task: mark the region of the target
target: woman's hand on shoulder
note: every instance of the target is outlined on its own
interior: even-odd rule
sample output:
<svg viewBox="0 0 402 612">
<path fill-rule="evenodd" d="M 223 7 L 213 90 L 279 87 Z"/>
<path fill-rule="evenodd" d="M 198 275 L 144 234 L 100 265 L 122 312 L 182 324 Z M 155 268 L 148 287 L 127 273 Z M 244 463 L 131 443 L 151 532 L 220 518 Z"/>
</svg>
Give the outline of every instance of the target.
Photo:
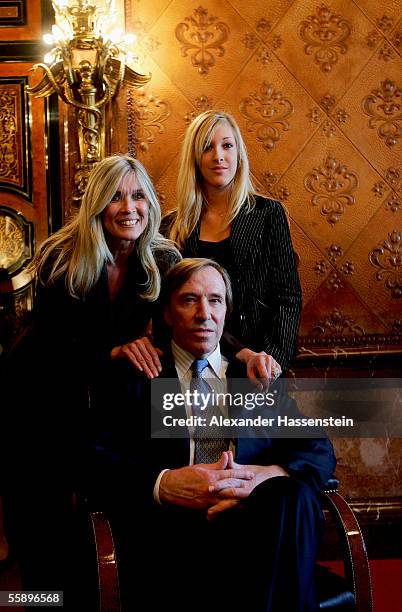
<svg viewBox="0 0 402 612">
<path fill-rule="evenodd" d="M 111 360 L 123 358 L 128 359 L 137 370 L 144 373 L 150 379 L 158 377 L 162 369 L 161 363 L 159 357 L 164 354 L 162 350 L 154 346 L 148 337 L 144 336 L 120 346 L 114 347 L 111 352 Z"/>
<path fill-rule="evenodd" d="M 263 351 L 258 353 L 246 348 L 245 348 L 236 353 L 236 358 L 247 366 L 247 375 L 250 380 L 256 383 L 259 388 L 263 390 L 268 388 L 269 384 L 275 381 L 280 376 L 282 369 L 279 363 L 270 355 Z"/>
</svg>

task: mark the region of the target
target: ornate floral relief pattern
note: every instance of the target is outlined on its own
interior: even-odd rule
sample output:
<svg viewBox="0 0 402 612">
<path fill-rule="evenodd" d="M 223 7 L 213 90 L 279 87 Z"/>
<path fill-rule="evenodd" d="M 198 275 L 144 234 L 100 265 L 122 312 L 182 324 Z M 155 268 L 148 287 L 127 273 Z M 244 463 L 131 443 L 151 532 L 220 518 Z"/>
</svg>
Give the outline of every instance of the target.
<svg viewBox="0 0 402 612">
<path fill-rule="evenodd" d="M 354 263 L 350 261 L 346 261 L 341 267 L 340 269 L 343 274 L 347 276 L 354 274 L 355 270 L 355 265 Z"/>
<path fill-rule="evenodd" d="M 22 257 L 25 247 L 25 237 L 24 232 L 14 219 L 9 216 L 1 214 L 0 219 L 0 267 L 9 269 L 14 264 Z"/>
<path fill-rule="evenodd" d="M 257 62 L 260 62 L 265 65 L 273 61 L 270 53 L 268 49 L 264 44 L 258 52 L 257 57 Z"/>
<path fill-rule="evenodd" d="M 394 46 L 399 50 L 401 50 L 402 46 L 402 30 L 399 30 L 394 33 L 391 40 Z"/>
<path fill-rule="evenodd" d="M 330 267 L 329 263 L 325 260 L 321 259 L 316 261 L 314 268 L 316 275 L 321 276 L 325 275 L 327 271 L 331 268 Z"/>
<path fill-rule="evenodd" d="M 402 297 L 402 232 L 394 229 L 387 237 L 379 243 L 378 247 L 372 250 L 369 254 L 369 260 L 372 265 L 378 269 L 375 276 L 378 281 L 384 281 L 385 288 L 390 291 L 393 298 L 398 299 Z"/>
<path fill-rule="evenodd" d="M 23 182 L 21 163 L 19 158 L 20 144 L 19 140 L 21 136 L 19 132 L 20 128 L 18 123 L 18 119 L 20 112 L 20 88 L 17 86 L 8 85 L 6 86 L 0 86 L 0 181 L 17 185 L 22 186 Z"/>
<path fill-rule="evenodd" d="M 197 115 L 207 110 L 212 108 L 213 104 L 213 100 L 209 98 L 203 94 L 194 99 L 194 105 L 198 112 L 194 111 L 187 113 L 184 117 L 186 124 L 190 124 Z"/>
<path fill-rule="evenodd" d="M 344 252 L 341 246 L 332 244 L 328 247 L 325 248 L 325 252 L 328 257 L 333 264 L 335 264 L 338 259 L 343 256 Z"/>
<path fill-rule="evenodd" d="M 261 177 L 261 181 L 268 191 L 269 191 L 270 193 L 272 188 L 279 179 L 279 176 L 271 171 L 266 171 Z"/>
<path fill-rule="evenodd" d="M 367 46 L 371 49 L 374 49 L 376 46 L 381 37 L 381 35 L 375 30 L 370 32 L 369 32 L 366 37 L 366 42 Z"/>
<path fill-rule="evenodd" d="M 247 129 L 251 132 L 256 131 L 258 140 L 262 143 L 263 148 L 267 151 L 272 151 L 281 137 L 283 131 L 289 130 L 290 125 L 287 119 L 294 111 L 294 105 L 279 91 L 274 89 L 273 85 L 263 82 L 258 91 L 251 94 L 242 100 L 239 107 L 240 112 L 247 120 Z"/>
<path fill-rule="evenodd" d="M 304 184 L 306 188 L 313 196 L 311 201 L 313 206 L 320 206 L 322 214 L 326 216 L 328 221 L 332 226 L 339 221 L 344 212 L 347 205 L 355 204 L 356 200 L 353 194 L 358 184 L 358 180 L 356 175 L 346 168 L 348 167 L 329 155 L 321 166 L 316 168 L 304 178 Z"/>
<path fill-rule="evenodd" d="M 380 181 L 375 183 L 372 189 L 373 193 L 374 193 L 375 197 L 382 197 L 385 193 L 387 191 L 387 187 L 385 183 L 382 181 Z"/>
<path fill-rule="evenodd" d="M 272 38 L 271 44 L 274 50 L 275 49 L 279 49 L 282 45 L 283 41 L 281 37 L 278 35 L 277 35 Z"/>
<path fill-rule="evenodd" d="M 257 21 L 256 25 L 256 29 L 259 34 L 264 36 L 270 32 L 272 28 L 272 23 L 264 18 L 262 18 Z"/>
<path fill-rule="evenodd" d="M 323 108 L 328 112 L 330 112 L 335 105 L 336 104 L 336 100 L 335 96 L 334 96 L 329 93 L 327 93 L 320 99 L 320 103 Z"/>
<path fill-rule="evenodd" d="M 279 200 L 284 201 L 288 200 L 290 196 L 290 190 L 287 186 L 283 185 L 282 185 L 277 188 L 273 190 L 271 187 L 271 193 L 275 198 Z"/>
<path fill-rule="evenodd" d="M 386 43 L 379 49 L 378 54 L 378 58 L 383 61 L 388 62 L 395 58 L 396 57 L 394 52 L 390 45 Z"/>
<path fill-rule="evenodd" d="M 384 141 L 386 145 L 390 147 L 394 146 L 402 135 L 402 88 L 396 85 L 394 81 L 387 79 L 382 81 L 379 88 L 372 90 L 372 92 L 362 100 L 362 108 L 366 115 L 370 117 L 368 125 L 373 129 L 377 128 L 377 134 Z"/>
<path fill-rule="evenodd" d="M 313 54 L 316 62 L 325 74 L 329 73 L 337 62 L 339 53 L 344 54 L 348 51 L 346 43 L 351 33 L 351 26 L 342 16 L 334 13 L 326 5 L 321 5 L 317 10 L 315 15 L 310 15 L 300 24 L 299 35 L 305 44 L 304 50 L 307 55 Z"/>
<path fill-rule="evenodd" d="M 321 112 L 319 108 L 317 107 L 313 107 L 306 116 L 309 118 L 312 123 L 316 123 L 317 125 L 320 121 L 321 117 Z"/>
<path fill-rule="evenodd" d="M 147 29 L 148 31 L 148 25 L 143 22 L 139 19 L 136 19 L 133 23 L 130 29 L 137 37 L 135 44 L 135 53 L 137 60 L 140 64 L 144 63 L 148 58 L 149 54 L 155 51 L 160 47 L 161 43 L 157 38 L 149 35 Z"/>
<path fill-rule="evenodd" d="M 225 51 L 223 46 L 228 40 L 229 29 L 227 25 L 214 16 L 208 15 L 208 10 L 200 6 L 194 10 L 191 16 L 185 18 L 185 21 L 178 24 L 175 30 L 176 38 L 182 45 L 181 50 L 183 56 L 187 56 L 189 51 L 192 51 L 190 56 L 192 65 L 196 68 L 200 74 L 208 74 L 209 70 L 214 66 L 216 61 L 214 53 L 219 57 L 223 56 Z"/>
<path fill-rule="evenodd" d="M 392 187 L 396 188 L 402 176 L 402 172 L 399 168 L 391 167 L 387 169 L 385 176 L 386 180 L 392 185 Z"/>
<path fill-rule="evenodd" d="M 394 19 L 385 15 L 384 14 L 381 18 L 377 18 L 376 23 L 377 27 L 380 29 L 384 32 L 389 32 L 392 28 L 394 24 Z"/>
<path fill-rule="evenodd" d="M 141 88 L 135 95 L 135 99 L 134 112 L 136 121 L 135 132 L 135 140 L 139 145 L 140 149 L 145 152 L 149 151 L 149 147 L 155 140 L 156 134 L 161 134 L 166 130 L 163 124 L 171 114 L 170 107 L 168 103 L 162 100 L 158 99 L 152 94 Z"/>
<path fill-rule="evenodd" d="M 255 49 L 258 45 L 260 41 L 256 34 L 252 32 L 247 32 L 243 38 L 242 37 L 242 41 L 246 48 L 251 49 Z"/>
<path fill-rule="evenodd" d="M 332 137 L 336 135 L 336 129 L 332 122 L 328 120 L 327 119 L 324 123 L 322 131 L 323 131 L 324 135 L 328 138 Z"/>
<path fill-rule="evenodd" d="M 329 277 L 326 283 L 325 284 L 327 288 L 336 291 L 344 286 L 341 279 L 337 273 L 333 272 Z"/>
<path fill-rule="evenodd" d="M 342 108 L 338 108 L 336 111 L 335 116 L 336 121 L 339 123 L 345 124 L 349 119 L 350 118 L 349 115 L 346 110 Z"/>
<path fill-rule="evenodd" d="M 364 329 L 360 326 L 356 324 L 354 320 L 349 315 L 345 314 L 339 309 L 336 308 L 330 312 L 326 319 L 317 322 L 313 327 L 312 332 L 317 335 L 325 335 L 340 336 L 346 333 L 356 334 L 361 336 L 365 334 Z"/>
<path fill-rule="evenodd" d="M 402 207 L 402 203 L 401 198 L 396 195 L 397 194 L 392 194 L 390 198 L 387 202 L 385 206 L 386 209 L 391 211 L 391 212 L 395 213 L 400 211 Z"/>
</svg>

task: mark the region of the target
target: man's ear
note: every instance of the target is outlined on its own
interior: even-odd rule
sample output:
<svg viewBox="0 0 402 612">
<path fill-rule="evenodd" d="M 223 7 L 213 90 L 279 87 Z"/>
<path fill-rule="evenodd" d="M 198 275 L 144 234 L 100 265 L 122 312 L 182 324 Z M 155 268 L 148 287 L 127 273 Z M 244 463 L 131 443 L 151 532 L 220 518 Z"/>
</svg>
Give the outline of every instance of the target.
<svg viewBox="0 0 402 612">
<path fill-rule="evenodd" d="M 163 314 L 165 322 L 170 326 L 172 326 L 172 319 L 169 305 L 166 305 L 163 310 Z"/>
</svg>

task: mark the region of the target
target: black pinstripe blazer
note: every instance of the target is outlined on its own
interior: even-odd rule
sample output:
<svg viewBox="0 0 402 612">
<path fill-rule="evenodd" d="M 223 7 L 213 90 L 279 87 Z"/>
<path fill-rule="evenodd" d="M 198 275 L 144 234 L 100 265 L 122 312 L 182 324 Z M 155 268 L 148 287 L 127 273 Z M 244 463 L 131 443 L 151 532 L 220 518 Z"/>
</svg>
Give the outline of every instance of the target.
<svg viewBox="0 0 402 612">
<path fill-rule="evenodd" d="M 295 351 L 301 308 L 301 289 L 287 219 L 281 204 L 277 201 L 257 196 L 255 205 L 249 212 L 244 205 L 232 223 L 230 246 L 233 264 L 231 274 L 234 297 L 234 311 L 227 324 L 225 337 L 236 351 L 245 346 L 257 351 L 263 350 L 274 357 L 286 372 Z M 199 257 L 199 247 L 200 221 L 192 234 L 188 237 L 183 250 L 183 257 Z M 162 233 L 167 234 L 174 217 L 173 212 L 162 221 Z"/>
</svg>

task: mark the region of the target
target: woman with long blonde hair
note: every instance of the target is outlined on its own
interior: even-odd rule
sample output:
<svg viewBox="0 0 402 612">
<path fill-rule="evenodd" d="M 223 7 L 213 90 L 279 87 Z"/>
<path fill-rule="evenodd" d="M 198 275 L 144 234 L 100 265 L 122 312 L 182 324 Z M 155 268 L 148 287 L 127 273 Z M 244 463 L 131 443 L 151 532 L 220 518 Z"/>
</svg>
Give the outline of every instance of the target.
<svg viewBox="0 0 402 612">
<path fill-rule="evenodd" d="M 208 257 L 214 259 L 228 270 L 234 291 L 234 310 L 226 326 L 225 338 L 237 358 L 247 364 L 249 378 L 271 380 L 286 371 L 294 354 L 301 310 L 301 291 L 287 219 L 281 203 L 258 195 L 252 184 L 245 145 L 238 126 L 233 117 L 225 112 L 210 110 L 201 114 L 193 120 L 186 133 L 181 152 L 177 189 L 177 207 L 162 220 L 162 232 L 177 243 L 184 257 Z"/>
</svg>

